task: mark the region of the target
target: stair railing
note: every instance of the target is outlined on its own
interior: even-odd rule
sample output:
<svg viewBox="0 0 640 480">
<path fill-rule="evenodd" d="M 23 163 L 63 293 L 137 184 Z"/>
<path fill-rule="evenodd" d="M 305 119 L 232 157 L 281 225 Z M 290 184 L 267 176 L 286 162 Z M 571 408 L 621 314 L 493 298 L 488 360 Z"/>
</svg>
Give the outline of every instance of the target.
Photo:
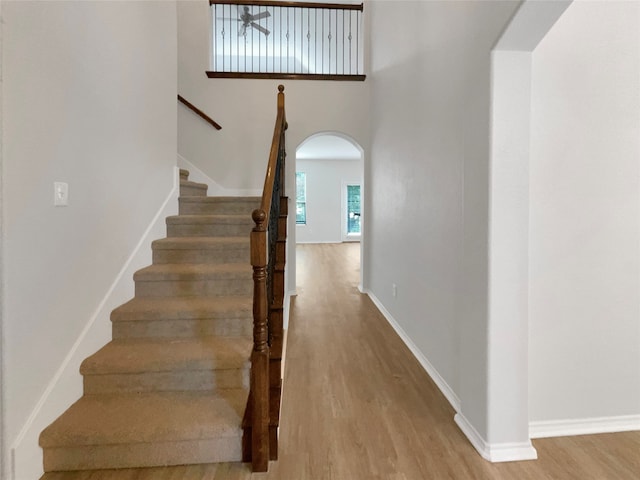
<svg viewBox="0 0 640 480">
<path fill-rule="evenodd" d="M 253 471 L 260 472 L 268 471 L 268 460 L 276 460 L 278 448 L 277 430 L 279 425 L 280 400 L 282 387 L 281 366 L 283 339 L 283 320 L 284 284 L 288 198 L 284 195 L 285 163 L 285 133 L 287 126 L 284 105 L 284 86 L 278 85 L 277 115 L 260 207 L 252 212 L 252 216 L 255 226 L 251 233 L 251 261 L 253 268 L 254 294 L 253 301 L 253 336 L 254 342 L 251 360 L 250 395 L 243 423 L 244 431 L 243 454 L 245 461 L 251 461 Z"/>
<path fill-rule="evenodd" d="M 217 130 L 221 130 L 222 127 L 215 121 L 201 110 L 185 99 L 185 98 L 178 94 L 177 97 L 178 101 L 184 105 L 189 109 L 199 116 Z"/>
<path fill-rule="evenodd" d="M 211 8 L 212 29 L 211 70 L 206 72 L 209 78 L 246 78 L 316 80 L 365 81 L 364 66 L 363 4 L 276 0 L 209 0 Z"/>
</svg>

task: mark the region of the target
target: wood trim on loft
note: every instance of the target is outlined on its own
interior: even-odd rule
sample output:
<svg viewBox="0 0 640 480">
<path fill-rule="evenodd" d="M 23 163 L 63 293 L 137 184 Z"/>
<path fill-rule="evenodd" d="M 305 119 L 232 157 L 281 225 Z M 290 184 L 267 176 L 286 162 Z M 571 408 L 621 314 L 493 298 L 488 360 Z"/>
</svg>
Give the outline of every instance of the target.
<svg viewBox="0 0 640 480">
<path fill-rule="evenodd" d="M 359 4 L 344 4 L 313 2 L 305 2 L 277 0 L 255 0 L 251 1 L 247 0 L 209 0 L 209 5 L 221 4 L 228 5 L 232 4 L 237 5 L 244 5 L 289 7 L 308 8 L 343 10 L 352 10 L 363 11 L 363 3 Z"/>
<path fill-rule="evenodd" d="M 206 73 L 208 78 L 259 79 L 272 79 L 295 80 L 319 80 L 342 81 L 365 81 L 367 75 L 351 75 L 329 74 L 298 74 L 276 73 L 242 72 L 225 72 L 207 71 Z"/>
<path fill-rule="evenodd" d="M 180 95 L 178 93 L 177 99 L 188 108 L 202 118 L 214 128 L 217 130 L 221 130 L 222 128 L 219 124 L 202 111 L 189 102 Z"/>
</svg>

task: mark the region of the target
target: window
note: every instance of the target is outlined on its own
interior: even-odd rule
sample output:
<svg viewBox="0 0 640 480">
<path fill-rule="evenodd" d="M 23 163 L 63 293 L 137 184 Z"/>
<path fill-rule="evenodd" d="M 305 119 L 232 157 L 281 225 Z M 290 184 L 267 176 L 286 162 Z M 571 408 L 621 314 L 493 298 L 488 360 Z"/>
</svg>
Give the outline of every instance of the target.
<svg viewBox="0 0 640 480">
<path fill-rule="evenodd" d="M 302 225 L 306 225 L 306 176 L 304 172 L 296 172 L 296 224 Z"/>
<path fill-rule="evenodd" d="M 360 220 L 361 213 L 360 190 L 360 185 L 347 185 L 347 235 L 360 235 L 361 231 Z"/>
</svg>

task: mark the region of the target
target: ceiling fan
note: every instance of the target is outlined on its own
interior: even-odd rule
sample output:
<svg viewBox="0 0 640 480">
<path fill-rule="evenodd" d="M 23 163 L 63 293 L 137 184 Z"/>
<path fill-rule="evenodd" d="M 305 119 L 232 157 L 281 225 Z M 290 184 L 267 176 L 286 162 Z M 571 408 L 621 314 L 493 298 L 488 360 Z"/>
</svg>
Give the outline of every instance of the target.
<svg viewBox="0 0 640 480">
<path fill-rule="evenodd" d="M 239 15 L 238 21 L 242 21 L 243 23 L 239 31 L 239 36 L 245 36 L 249 26 L 256 29 L 262 33 L 266 36 L 270 34 L 269 30 L 254 22 L 257 20 L 270 17 L 270 13 L 266 10 L 253 15 L 249 11 L 249 7 L 244 5 L 244 12 Z"/>
<path fill-rule="evenodd" d="M 254 14 L 250 13 L 250 8 L 244 5 L 242 13 L 238 6 L 238 18 L 217 18 L 220 20 L 236 20 L 243 23 L 238 27 L 238 36 L 242 36 L 246 37 L 248 28 L 254 28 L 268 37 L 271 31 L 255 22 L 271 16 L 270 12 L 266 10 Z"/>
</svg>

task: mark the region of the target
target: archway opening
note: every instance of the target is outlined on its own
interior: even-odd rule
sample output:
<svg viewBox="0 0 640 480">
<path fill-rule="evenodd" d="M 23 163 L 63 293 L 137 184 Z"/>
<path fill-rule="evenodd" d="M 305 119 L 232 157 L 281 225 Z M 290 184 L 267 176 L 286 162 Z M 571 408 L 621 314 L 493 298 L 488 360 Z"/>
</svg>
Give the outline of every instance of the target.
<svg viewBox="0 0 640 480">
<path fill-rule="evenodd" d="M 301 142 L 296 149 L 295 163 L 296 179 L 296 196 L 294 209 L 296 220 L 296 244 L 313 244 L 355 242 L 363 243 L 364 239 L 364 150 L 353 138 L 340 132 L 329 131 L 313 134 Z M 360 287 L 363 279 L 362 256 L 362 248 L 352 247 L 359 252 L 360 276 Z"/>
</svg>

